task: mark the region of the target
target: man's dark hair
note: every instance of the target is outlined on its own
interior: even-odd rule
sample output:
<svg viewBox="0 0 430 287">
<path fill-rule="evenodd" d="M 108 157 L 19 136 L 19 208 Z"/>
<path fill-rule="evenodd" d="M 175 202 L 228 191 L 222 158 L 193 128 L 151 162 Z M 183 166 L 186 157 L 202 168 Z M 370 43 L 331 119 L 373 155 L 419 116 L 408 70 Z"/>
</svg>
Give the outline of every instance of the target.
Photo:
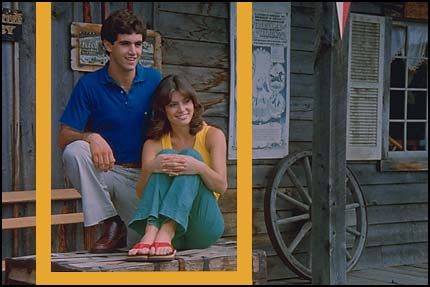
<svg viewBox="0 0 430 287">
<path fill-rule="evenodd" d="M 125 10 L 119 10 L 110 14 L 110 16 L 103 21 L 101 31 L 101 39 L 102 41 L 106 40 L 113 44 L 117 39 L 117 34 L 132 34 L 134 33 L 142 35 L 143 42 L 146 39 L 147 31 L 145 23 L 142 18 L 132 12 Z"/>
</svg>

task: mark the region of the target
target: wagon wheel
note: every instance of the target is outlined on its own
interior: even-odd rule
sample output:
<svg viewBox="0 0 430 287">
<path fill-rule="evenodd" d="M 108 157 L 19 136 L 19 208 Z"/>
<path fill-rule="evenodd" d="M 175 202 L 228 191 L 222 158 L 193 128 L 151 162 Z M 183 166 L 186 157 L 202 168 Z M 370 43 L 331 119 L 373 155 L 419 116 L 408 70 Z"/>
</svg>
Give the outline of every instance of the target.
<svg viewBox="0 0 430 287">
<path fill-rule="evenodd" d="M 312 194 L 311 186 L 312 182 L 312 170 L 311 166 L 312 154 L 311 150 L 298 153 L 291 154 L 281 160 L 277 165 L 266 189 L 264 203 L 265 222 L 272 245 L 280 258 L 290 269 L 302 278 L 311 279 L 312 275 L 311 237 L 312 220 L 311 216 Z M 367 210 L 364 196 L 359 185 L 352 172 L 347 167 L 346 174 L 346 241 L 347 245 L 346 256 L 346 271 L 350 271 L 357 263 L 364 248 L 367 235 Z"/>
</svg>

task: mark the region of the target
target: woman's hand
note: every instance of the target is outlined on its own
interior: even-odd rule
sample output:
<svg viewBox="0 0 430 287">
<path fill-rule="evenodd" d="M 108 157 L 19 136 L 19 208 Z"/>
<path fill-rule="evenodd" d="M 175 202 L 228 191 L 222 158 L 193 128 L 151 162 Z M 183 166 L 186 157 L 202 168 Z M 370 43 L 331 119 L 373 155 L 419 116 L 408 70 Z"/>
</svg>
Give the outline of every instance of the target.
<svg viewBox="0 0 430 287">
<path fill-rule="evenodd" d="M 160 171 L 169 175 L 170 176 L 174 176 L 188 174 L 199 174 L 202 162 L 198 160 L 191 156 L 175 154 L 163 154 L 158 156 L 156 162 L 159 162 Z"/>
</svg>

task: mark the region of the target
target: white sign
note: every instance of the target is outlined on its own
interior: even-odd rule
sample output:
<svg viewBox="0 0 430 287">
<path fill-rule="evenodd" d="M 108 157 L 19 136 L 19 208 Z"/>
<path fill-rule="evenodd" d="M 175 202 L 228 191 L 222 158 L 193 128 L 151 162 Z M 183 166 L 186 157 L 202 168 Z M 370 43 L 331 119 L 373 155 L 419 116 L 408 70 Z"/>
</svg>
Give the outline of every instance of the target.
<svg viewBox="0 0 430 287">
<path fill-rule="evenodd" d="M 253 159 L 266 158 L 281 158 L 288 154 L 289 112 L 290 39 L 291 3 L 265 3 L 253 3 L 253 36 L 252 49 L 253 53 L 252 68 L 252 115 L 253 139 L 252 137 Z M 234 2 L 231 6 L 231 81 L 229 145 L 229 159 L 236 158 L 236 59 L 236 16 L 235 5 Z"/>
</svg>

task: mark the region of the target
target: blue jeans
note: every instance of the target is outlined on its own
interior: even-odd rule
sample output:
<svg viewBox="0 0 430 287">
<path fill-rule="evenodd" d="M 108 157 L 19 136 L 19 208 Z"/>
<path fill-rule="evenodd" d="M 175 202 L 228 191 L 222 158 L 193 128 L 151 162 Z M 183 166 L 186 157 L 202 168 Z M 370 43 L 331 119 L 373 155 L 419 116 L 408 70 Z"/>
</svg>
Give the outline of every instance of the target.
<svg viewBox="0 0 430 287">
<path fill-rule="evenodd" d="M 150 177 L 146 186 L 138 208 L 136 212 L 129 223 L 129 227 L 142 235 L 145 233 L 145 228 L 148 223 L 159 228 L 168 220 L 172 220 L 176 222 L 176 230 L 175 235 L 172 241 L 172 245 L 178 250 L 185 249 L 196 249 L 207 248 L 218 240 L 224 232 L 224 220 L 216 199 L 212 191 L 207 188 L 199 175 L 186 175 L 172 176 L 162 173 L 153 173 Z M 160 151 L 159 154 L 179 154 L 191 156 L 203 162 L 203 158 L 195 149 L 189 148 L 178 152 L 172 149 L 165 149 Z"/>
</svg>

